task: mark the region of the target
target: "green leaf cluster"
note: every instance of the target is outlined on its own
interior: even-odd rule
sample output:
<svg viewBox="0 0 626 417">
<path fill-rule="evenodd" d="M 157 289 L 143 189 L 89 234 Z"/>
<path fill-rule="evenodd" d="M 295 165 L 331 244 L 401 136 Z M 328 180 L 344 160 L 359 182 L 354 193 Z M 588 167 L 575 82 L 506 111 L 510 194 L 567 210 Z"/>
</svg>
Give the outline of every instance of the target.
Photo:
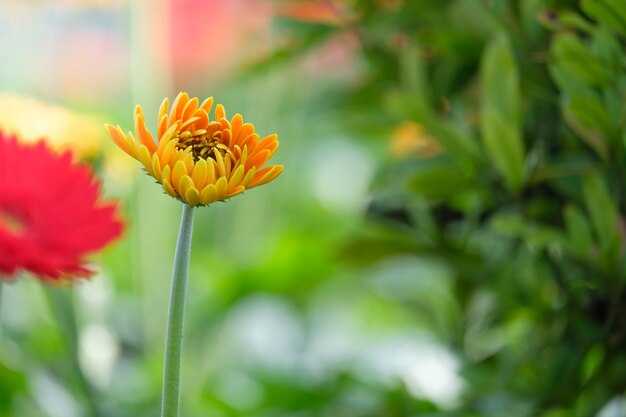
<svg viewBox="0 0 626 417">
<path fill-rule="evenodd" d="M 623 0 L 543 1 L 418 0 L 393 2 L 377 1 L 348 1 L 351 19 L 326 34 L 326 40 L 345 33 L 356 34 L 359 44 L 356 56 L 363 64 L 359 85 L 345 86 L 335 97 L 344 123 L 364 140 L 380 138 L 383 148 L 394 136 L 394 127 L 407 122 L 418 126 L 444 150 L 436 156 L 412 152 L 399 159 L 390 156 L 372 185 L 373 200 L 367 212 L 373 228 L 382 227 L 386 233 L 358 232 L 346 251 L 355 259 L 377 262 L 405 253 L 442 262 L 454 275 L 451 291 L 458 314 L 449 316 L 446 329 L 433 325 L 432 330 L 464 360 L 465 393 L 454 414 L 441 413 L 432 415 L 521 416 L 592 416 L 626 392 L 626 270 L 624 213 L 626 209 L 626 4 Z M 406 303 L 409 310 L 428 304 L 418 297 Z M 416 288 L 423 278 L 415 275 Z"/>
</svg>

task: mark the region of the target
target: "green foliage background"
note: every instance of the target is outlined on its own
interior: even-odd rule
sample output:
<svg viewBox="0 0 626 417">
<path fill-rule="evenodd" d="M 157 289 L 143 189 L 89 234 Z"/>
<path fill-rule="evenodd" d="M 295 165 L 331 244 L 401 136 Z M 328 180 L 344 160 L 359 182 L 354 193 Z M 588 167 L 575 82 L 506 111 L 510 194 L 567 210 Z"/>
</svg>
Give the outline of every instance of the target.
<svg viewBox="0 0 626 417">
<path fill-rule="evenodd" d="M 331 2 L 341 19 L 331 23 L 276 19 L 276 30 L 291 40 L 267 57 L 241 70 L 229 85 L 211 93 L 265 132 L 279 131 L 282 144 L 276 157 L 287 169 L 275 183 L 197 213 L 192 253 L 183 374 L 183 416 L 341 416 L 384 417 L 435 416 L 508 417 L 623 416 L 626 385 L 626 307 L 624 242 L 626 115 L 626 3 L 622 0 L 545 1 L 420 0 Z M 2 355 L 0 359 L 0 416 L 48 416 L 50 409 L 66 410 L 67 415 L 88 415 L 90 395 L 104 416 L 158 416 L 164 330 L 170 271 L 180 206 L 162 196 L 149 178 L 137 177 L 132 188 L 109 186 L 107 193 L 124 198 L 129 225 L 126 239 L 103 255 L 104 276 L 72 291 L 43 289 L 31 279 L 4 287 Z M 68 352 L 76 352 L 80 332 L 106 329 L 103 343 L 114 339 L 117 351 L 108 379 L 81 378 Z M 350 77 L 303 79 L 300 60 L 332 42 L 348 42 L 354 42 Z M 391 158 L 387 148 L 397 125 L 416 122 L 445 149 L 434 157 Z M 320 199 L 329 183 L 314 179 L 327 170 L 349 195 L 361 180 L 369 183 L 367 204 L 344 206 Z M 438 395 L 429 390 L 445 371 L 428 365 L 451 359 L 453 396 Z M 130 126 L 131 103 L 108 111 L 121 125 Z M 429 345 L 445 358 L 406 347 Z M 48 304 L 62 308 L 61 321 L 52 319 Z M 143 106 L 147 114 L 156 114 L 157 101 Z M 414 368 L 422 369 L 420 380 L 411 377 Z M 52 406 L 41 398 L 57 398 Z"/>
</svg>

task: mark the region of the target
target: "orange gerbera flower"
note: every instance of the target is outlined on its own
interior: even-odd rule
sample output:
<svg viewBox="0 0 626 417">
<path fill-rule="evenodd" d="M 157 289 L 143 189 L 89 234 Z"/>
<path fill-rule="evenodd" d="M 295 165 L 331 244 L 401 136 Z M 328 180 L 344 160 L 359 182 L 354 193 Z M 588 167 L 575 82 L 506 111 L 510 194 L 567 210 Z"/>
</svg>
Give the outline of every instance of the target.
<svg viewBox="0 0 626 417">
<path fill-rule="evenodd" d="M 175 99 L 168 116 L 168 98 L 164 99 L 159 111 L 156 143 L 146 126 L 141 106 L 135 108 L 135 128 L 138 142 L 130 131 L 126 136 L 119 126 L 105 125 L 109 135 L 120 148 L 143 164 L 147 172 L 160 183 L 167 194 L 181 200 L 190 206 L 205 205 L 230 198 L 246 190 L 270 182 L 284 170 L 282 165 L 265 165 L 279 146 L 276 133 L 260 139 L 252 124 L 244 122 L 241 115 L 237 114 L 228 121 L 222 104 L 215 107 L 215 120 L 211 122 L 209 115 L 213 102 L 212 96 L 200 104 L 197 98 L 190 99 L 186 93 L 179 93 Z"/>
</svg>

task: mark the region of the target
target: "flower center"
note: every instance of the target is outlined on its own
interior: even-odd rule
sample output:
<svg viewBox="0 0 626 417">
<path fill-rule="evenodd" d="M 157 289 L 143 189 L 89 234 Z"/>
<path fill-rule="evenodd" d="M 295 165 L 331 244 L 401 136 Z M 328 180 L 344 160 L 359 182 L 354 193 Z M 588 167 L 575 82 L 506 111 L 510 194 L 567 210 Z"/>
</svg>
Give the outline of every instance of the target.
<svg viewBox="0 0 626 417">
<path fill-rule="evenodd" d="M 18 235 L 24 231 L 26 227 L 23 221 L 19 217 L 0 208 L 0 229 L 4 228 L 6 230 L 13 234 Z"/>
<path fill-rule="evenodd" d="M 193 157 L 195 163 L 200 159 L 206 159 L 210 158 L 215 159 L 214 149 L 217 149 L 223 157 L 228 151 L 227 146 L 219 142 L 221 135 L 220 131 L 213 133 L 210 138 L 209 135 L 205 133 L 192 135 L 191 132 L 186 131 L 180 133 L 176 147 L 177 149 L 184 150 L 190 147 Z"/>
</svg>

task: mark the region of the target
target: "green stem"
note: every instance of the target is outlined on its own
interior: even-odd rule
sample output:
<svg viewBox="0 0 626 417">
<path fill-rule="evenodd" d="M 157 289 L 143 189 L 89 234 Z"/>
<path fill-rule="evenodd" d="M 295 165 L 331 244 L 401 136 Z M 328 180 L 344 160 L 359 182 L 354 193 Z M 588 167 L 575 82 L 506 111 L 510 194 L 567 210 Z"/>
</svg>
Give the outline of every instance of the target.
<svg viewBox="0 0 626 417">
<path fill-rule="evenodd" d="M 188 272 L 192 237 L 193 219 L 194 208 L 184 204 L 175 255 L 166 337 L 163 390 L 162 399 L 162 417 L 179 417 L 181 361 L 184 313 Z"/>
<path fill-rule="evenodd" d="M 64 340 L 71 368 L 79 383 L 80 388 L 83 392 L 84 398 L 86 400 L 90 415 L 94 417 L 100 417 L 101 413 L 92 388 L 83 371 L 78 359 L 78 332 L 74 308 L 73 292 L 71 288 L 66 288 L 59 286 L 45 285 L 44 290 Z"/>
<path fill-rule="evenodd" d="M 0 355 L 2 352 L 2 346 L 3 342 L 2 337 L 3 334 L 2 329 L 2 299 L 3 287 L 2 278 L 0 275 Z"/>
</svg>

